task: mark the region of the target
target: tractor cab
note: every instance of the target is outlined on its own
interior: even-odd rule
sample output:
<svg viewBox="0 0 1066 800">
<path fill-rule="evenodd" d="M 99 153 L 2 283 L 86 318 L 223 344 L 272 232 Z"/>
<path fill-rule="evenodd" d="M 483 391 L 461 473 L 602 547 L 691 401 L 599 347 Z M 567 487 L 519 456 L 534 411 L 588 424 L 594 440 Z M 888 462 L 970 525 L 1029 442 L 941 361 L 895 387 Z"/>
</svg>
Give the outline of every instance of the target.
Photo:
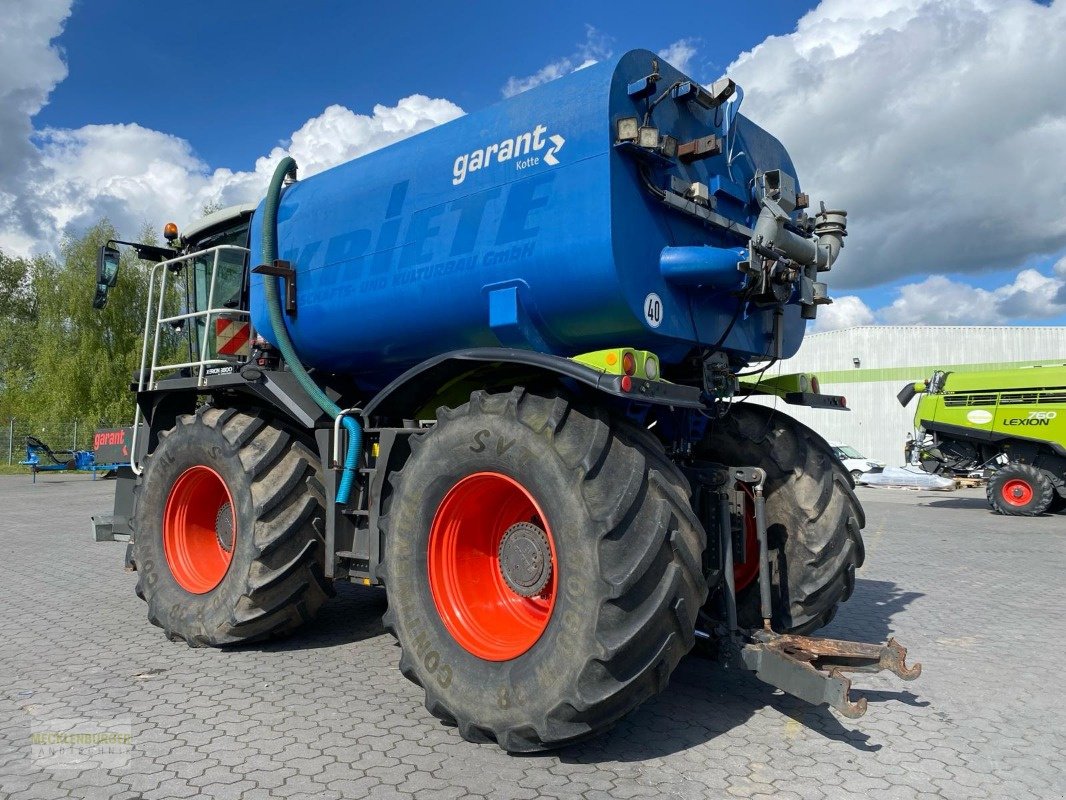
<svg viewBox="0 0 1066 800">
<path fill-rule="evenodd" d="M 207 353 L 219 356 L 242 358 L 248 355 L 250 342 L 246 315 L 242 312 L 248 308 L 248 227 L 255 204 L 245 204 L 219 210 L 190 225 L 176 240 L 185 256 L 176 267 L 185 273 L 179 282 L 183 295 L 181 303 L 186 312 L 199 315 L 191 318 L 187 340 L 191 357 L 202 351 L 205 344 Z M 207 313 L 212 309 L 218 310 L 213 314 Z"/>
<path fill-rule="evenodd" d="M 151 263 L 138 391 L 155 388 L 160 380 L 195 378 L 201 385 L 207 375 L 234 371 L 249 355 L 251 340 L 248 316 L 248 250 L 249 224 L 255 204 L 243 204 L 216 211 L 189 225 L 181 234 L 173 222 L 164 227 L 165 247 L 111 239 L 99 250 L 94 308 L 104 308 L 109 290 L 116 284 L 120 265 L 120 246 L 130 246 L 141 260 Z"/>
<path fill-rule="evenodd" d="M 214 304 L 234 309 L 247 307 L 247 257 L 231 247 L 247 250 L 249 221 L 255 209 L 255 204 L 244 204 L 223 209 L 208 215 L 187 227 L 177 240 L 184 254 L 197 254 L 189 264 L 191 268 L 190 291 L 190 310 L 204 310 L 208 307 L 213 249 L 217 247 L 227 248 L 220 252 L 219 271 L 216 279 Z"/>
</svg>

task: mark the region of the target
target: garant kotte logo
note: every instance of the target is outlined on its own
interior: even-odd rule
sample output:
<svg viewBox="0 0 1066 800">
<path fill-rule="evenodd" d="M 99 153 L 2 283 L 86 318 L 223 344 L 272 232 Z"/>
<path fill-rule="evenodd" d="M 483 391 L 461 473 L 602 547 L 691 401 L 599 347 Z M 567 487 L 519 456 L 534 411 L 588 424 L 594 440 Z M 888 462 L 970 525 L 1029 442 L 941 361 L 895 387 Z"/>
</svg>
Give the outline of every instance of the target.
<svg viewBox="0 0 1066 800">
<path fill-rule="evenodd" d="M 540 123 L 532 131 L 527 131 L 468 153 L 463 154 L 456 158 L 453 167 L 453 185 L 460 185 L 465 181 L 468 174 L 490 166 L 495 163 L 515 162 L 515 170 L 520 171 L 543 163 L 551 166 L 557 166 L 560 162 L 556 155 L 567 142 L 563 136 L 555 134 L 545 137 L 548 128 Z M 546 153 L 539 154 L 547 147 Z"/>
</svg>

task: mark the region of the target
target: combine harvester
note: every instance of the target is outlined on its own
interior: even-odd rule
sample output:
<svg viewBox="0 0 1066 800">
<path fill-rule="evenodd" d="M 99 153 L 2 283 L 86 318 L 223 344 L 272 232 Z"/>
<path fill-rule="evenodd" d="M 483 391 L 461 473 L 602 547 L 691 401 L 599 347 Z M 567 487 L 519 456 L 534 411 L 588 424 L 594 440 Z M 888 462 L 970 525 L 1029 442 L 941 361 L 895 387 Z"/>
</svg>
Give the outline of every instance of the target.
<svg viewBox="0 0 1066 800">
<path fill-rule="evenodd" d="M 1066 508 L 1066 364 L 968 373 L 935 372 L 929 380 L 905 385 L 897 397 L 904 407 L 917 395 L 921 395 L 915 414 L 920 463 L 926 471 L 938 474 L 993 469 L 985 491 L 990 506 L 1004 515 L 1033 516 Z"/>
<path fill-rule="evenodd" d="M 313 618 L 339 580 L 384 587 L 389 599 L 385 625 L 401 644 L 400 670 L 425 690 L 427 708 L 467 738 L 522 752 L 554 747 L 600 733 L 666 685 L 676 664 L 702 638 L 726 662 L 807 700 L 859 717 L 867 701 L 850 699 L 847 672 L 890 671 L 912 680 L 902 647 L 810 638 L 851 594 L 862 558 L 864 515 L 848 476 L 823 438 L 782 413 L 739 401 L 750 392 L 776 393 L 787 402 L 844 410 L 844 398 L 822 395 L 807 374 L 760 384 L 747 368 L 793 355 L 827 293 L 823 280 L 844 244 L 846 214 L 823 206 L 812 215 L 782 144 L 738 113 L 742 92 L 726 78 L 705 89 L 647 51 L 635 50 L 302 181 L 291 158 L 282 159 L 261 204 L 216 213 L 180 235 L 168 225 L 169 248 L 136 247 L 154 265 L 137 393 L 136 490 L 116 505 L 115 520 L 131 519 L 131 552 L 150 621 L 192 646 L 225 646 L 286 634 Z M 184 323 L 191 354 L 166 364 L 160 342 Z M 101 251 L 99 294 L 114 280 L 119 251 L 110 244 Z M 167 311 L 176 284 L 191 288 L 186 311 Z"/>
</svg>

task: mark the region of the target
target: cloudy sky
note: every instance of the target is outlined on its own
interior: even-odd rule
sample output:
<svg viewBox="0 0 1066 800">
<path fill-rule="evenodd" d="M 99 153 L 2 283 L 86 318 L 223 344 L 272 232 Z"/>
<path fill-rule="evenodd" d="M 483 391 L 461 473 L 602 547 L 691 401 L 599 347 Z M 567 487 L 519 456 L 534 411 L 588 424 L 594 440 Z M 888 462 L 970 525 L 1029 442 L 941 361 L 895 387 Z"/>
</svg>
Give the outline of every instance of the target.
<svg viewBox="0 0 1066 800">
<path fill-rule="evenodd" d="M 727 73 L 745 87 L 744 112 L 779 137 L 792 153 L 806 191 L 849 210 L 850 237 L 830 281 L 837 302 L 820 313 L 819 329 L 865 323 L 1066 324 L 1066 195 L 1061 189 L 1066 147 L 1066 0 L 825 0 L 821 3 L 761 0 L 740 4 L 698 3 L 679 14 L 628 13 L 616 0 L 579 0 L 520 12 L 513 4 L 470 2 L 458 13 L 447 3 L 359 4 L 319 0 L 297 6 L 278 0 L 223 3 L 192 0 L 170 7 L 124 0 L 103 4 L 66 0 L 0 1 L 0 249 L 13 255 L 51 251 L 64 233 L 75 233 L 106 215 L 129 236 L 144 224 L 195 218 L 204 205 L 258 200 L 275 161 L 288 151 L 306 176 L 634 47 L 648 47 L 703 82 Z"/>
</svg>

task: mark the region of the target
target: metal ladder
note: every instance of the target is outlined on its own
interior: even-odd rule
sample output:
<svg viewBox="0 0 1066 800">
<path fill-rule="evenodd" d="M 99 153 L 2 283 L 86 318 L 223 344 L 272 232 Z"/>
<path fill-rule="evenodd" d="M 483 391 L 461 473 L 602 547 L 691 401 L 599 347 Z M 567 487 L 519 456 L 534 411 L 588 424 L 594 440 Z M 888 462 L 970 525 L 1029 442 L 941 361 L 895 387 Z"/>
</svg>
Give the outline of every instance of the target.
<svg viewBox="0 0 1066 800">
<path fill-rule="evenodd" d="M 137 393 L 158 389 L 160 373 L 183 369 L 196 370 L 196 386 L 206 386 L 207 368 L 233 364 L 229 359 L 208 358 L 211 326 L 215 317 L 223 313 L 229 318 L 249 317 L 249 312 L 245 310 L 213 306 L 221 254 L 225 251 L 239 252 L 246 265 L 249 250 L 235 245 L 221 245 L 156 263 L 151 269 L 140 363 L 137 378 Z M 192 270 L 194 260 L 211 259 L 211 266 L 206 309 L 165 316 L 168 275 L 186 269 Z M 204 330 L 197 360 L 159 364 L 160 337 L 164 325 L 204 319 Z M 141 468 L 137 461 L 137 441 L 142 419 L 139 403 L 136 408 L 131 446 L 131 469 L 137 475 L 141 474 Z M 149 343 L 151 339 L 151 359 L 149 363 Z"/>
</svg>

